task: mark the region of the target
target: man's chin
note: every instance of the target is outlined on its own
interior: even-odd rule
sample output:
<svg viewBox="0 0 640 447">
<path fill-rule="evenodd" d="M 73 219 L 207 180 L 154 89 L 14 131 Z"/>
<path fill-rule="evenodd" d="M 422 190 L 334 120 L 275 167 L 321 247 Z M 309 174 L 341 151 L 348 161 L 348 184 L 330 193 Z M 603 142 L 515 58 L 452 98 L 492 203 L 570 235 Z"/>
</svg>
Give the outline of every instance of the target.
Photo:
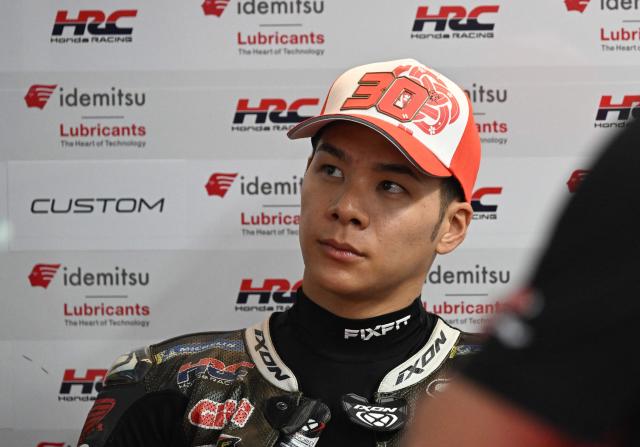
<svg viewBox="0 0 640 447">
<path fill-rule="evenodd" d="M 347 299 L 351 297 L 355 298 L 366 294 L 372 283 L 366 281 L 367 276 L 339 269 L 324 269 L 320 271 L 305 272 L 305 279 L 303 282 L 303 288 L 307 291 L 305 284 L 313 283 L 309 293 L 316 289 Z"/>
</svg>

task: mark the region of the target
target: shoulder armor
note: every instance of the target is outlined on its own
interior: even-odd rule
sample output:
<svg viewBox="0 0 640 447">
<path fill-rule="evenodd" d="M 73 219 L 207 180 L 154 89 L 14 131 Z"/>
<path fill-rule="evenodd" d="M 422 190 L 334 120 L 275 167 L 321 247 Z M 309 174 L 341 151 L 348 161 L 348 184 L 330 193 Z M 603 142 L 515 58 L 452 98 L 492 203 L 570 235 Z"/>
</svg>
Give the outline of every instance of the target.
<svg viewBox="0 0 640 447">
<path fill-rule="evenodd" d="M 151 346 L 150 348 L 151 360 L 158 365 L 177 357 L 186 357 L 190 355 L 213 349 L 219 349 L 232 352 L 245 353 L 245 346 L 242 337 L 242 331 L 231 331 L 227 332 L 214 332 L 190 334 L 172 338 Z"/>
<path fill-rule="evenodd" d="M 117 358 L 109 370 L 105 378 L 105 386 L 109 386 L 125 384 L 132 384 L 141 382 L 153 364 L 148 347 L 141 347 Z"/>
<path fill-rule="evenodd" d="M 451 359 L 464 356 L 476 354 L 483 350 L 483 344 L 485 340 L 485 336 L 483 334 L 471 333 L 467 333 L 463 332 L 458 342 L 451 352 L 450 357 Z"/>
<path fill-rule="evenodd" d="M 379 386 L 378 393 L 391 393 L 416 384 L 426 379 L 433 373 L 440 368 L 440 366 L 450 358 L 451 350 L 458 344 L 461 333 L 460 331 L 450 326 L 443 319 L 438 318 L 431 335 L 427 342 L 418 352 L 386 374 Z"/>
</svg>

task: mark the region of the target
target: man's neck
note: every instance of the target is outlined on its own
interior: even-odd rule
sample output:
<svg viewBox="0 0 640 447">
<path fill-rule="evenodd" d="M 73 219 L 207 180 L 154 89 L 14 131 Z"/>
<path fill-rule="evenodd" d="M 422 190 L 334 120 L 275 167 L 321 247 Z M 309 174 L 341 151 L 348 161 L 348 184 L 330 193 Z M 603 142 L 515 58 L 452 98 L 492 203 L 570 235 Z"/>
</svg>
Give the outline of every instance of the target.
<svg viewBox="0 0 640 447">
<path fill-rule="evenodd" d="M 313 281 L 303 279 L 303 287 L 307 295 L 313 302 L 336 316 L 351 319 L 362 319 L 375 317 L 397 311 L 410 305 L 421 293 L 421 289 L 411 285 L 401 287 L 393 291 L 356 293 L 350 294 L 339 294 L 319 286 Z"/>
<path fill-rule="evenodd" d="M 338 316 L 321 307 L 314 302 L 313 298 L 306 294 L 306 290 L 301 288 L 297 290 L 296 303 L 284 314 L 288 323 L 295 331 L 294 339 L 308 346 L 314 352 L 336 360 L 352 362 L 373 361 L 394 357 L 405 357 L 406 353 L 422 343 L 435 322 L 424 309 L 418 296 L 409 305 L 399 310 L 374 317 L 357 319 L 350 319 Z"/>
</svg>

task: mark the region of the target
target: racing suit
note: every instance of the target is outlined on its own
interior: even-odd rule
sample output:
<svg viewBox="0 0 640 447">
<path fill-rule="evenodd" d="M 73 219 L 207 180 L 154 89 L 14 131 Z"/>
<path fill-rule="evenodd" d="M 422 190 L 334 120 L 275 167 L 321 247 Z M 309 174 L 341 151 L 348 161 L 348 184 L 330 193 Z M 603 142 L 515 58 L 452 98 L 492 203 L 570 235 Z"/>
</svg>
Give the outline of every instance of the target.
<svg viewBox="0 0 640 447">
<path fill-rule="evenodd" d="M 104 385 L 88 416 L 78 444 L 93 447 L 130 445 L 178 446 L 313 447 L 332 418 L 329 409 L 323 402 L 309 398 L 300 391 L 297 377 L 282 359 L 274 347 L 270 324 L 275 314 L 261 323 L 243 330 L 192 334 L 179 337 L 134 351 L 117 359 L 107 374 Z M 343 410 L 359 429 L 371 430 L 375 434 L 373 443 L 379 447 L 399 446 L 403 426 L 411 418 L 418 397 L 435 394 L 451 377 L 452 368 L 478 349 L 478 336 L 464 333 L 451 327 L 434 315 L 430 314 L 434 323 L 426 342 L 417 348 L 415 353 L 388 371 L 380 382 L 371 402 L 356 395 L 346 395 L 341 403 Z"/>
</svg>

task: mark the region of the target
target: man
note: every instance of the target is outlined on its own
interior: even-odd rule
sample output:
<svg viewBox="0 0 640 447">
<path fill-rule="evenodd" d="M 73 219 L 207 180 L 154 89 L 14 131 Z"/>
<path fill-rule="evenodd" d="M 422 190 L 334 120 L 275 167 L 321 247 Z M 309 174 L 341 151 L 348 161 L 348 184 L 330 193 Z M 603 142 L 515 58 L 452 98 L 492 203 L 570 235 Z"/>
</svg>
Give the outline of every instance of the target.
<svg viewBox="0 0 640 447">
<path fill-rule="evenodd" d="M 436 255 L 451 252 L 463 241 L 473 213 L 469 203 L 480 160 L 480 144 L 468 98 L 456 84 L 416 61 L 407 59 L 355 67 L 339 77 L 331 87 L 320 115 L 299 124 L 289 132 L 290 138 L 311 137 L 313 146 L 301 193 L 300 242 L 305 265 L 302 288 L 298 292 L 296 304 L 287 312 L 275 314 L 262 323 L 242 331 L 188 335 L 135 351 L 115 362 L 82 431 L 80 442 L 88 445 L 303 446 L 396 446 L 418 396 L 433 392 L 447 380 L 451 365 L 471 350 L 474 339 L 424 311 L 419 298 L 426 275 Z"/>
<path fill-rule="evenodd" d="M 560 218 L 552 238 L 532 277 L 529 289 L 514 295 L 512 302 L 513 312 L 498 319 L 493 329 L 493 335 L 485 350 L 463 372 L 463 377 L 435 399 L 422 406 L 411 430 L 410 440 L 404 445 L 412 447 L 469 446 L 477 447 L 528 446 L 640 446 L 640 365 L 635 355 L 635 326 L 640 309 L 640 256 L 640 238 L 638 230 L 640 183 L 636 180 L 640 166 L 640 122 L 635 122 L 612 142 L 596 163 Z"/>
</svg>

